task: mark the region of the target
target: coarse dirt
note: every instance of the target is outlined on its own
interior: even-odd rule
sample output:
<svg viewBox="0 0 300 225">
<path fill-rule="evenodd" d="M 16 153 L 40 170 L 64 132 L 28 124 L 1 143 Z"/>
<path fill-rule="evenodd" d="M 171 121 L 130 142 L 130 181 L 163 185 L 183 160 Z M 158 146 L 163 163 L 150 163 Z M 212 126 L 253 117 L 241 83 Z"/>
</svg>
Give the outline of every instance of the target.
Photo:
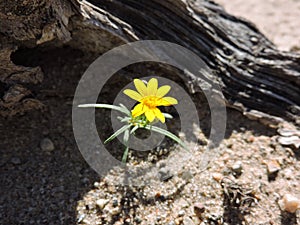
<svg viewBox="0 0 300 225">
<path fill-rule="evenodd" d="M 217 153 L 213 161 L 205 170 L 200 166 L 206 146 L 207 113 L 205 105 L 199 113 L 200 122 L 204 127 L 196 133 L 199 140 L 195 148 L 195 143 L 188 143 L 192 150 L 188 152 L 166 141 L 161 149 L 140 155 L 131 151 L 129 162 L 130 168 L 154 168 L 145 174 L 145 178 L 149 178 L 148 183 L 139 183 L 139 186 L 128 186 L 116 185 L 116 181 L 122 178 L 122 170 L 115 169 L 101 177 L 87 164 L 77 148 L 73 135 L 71 115 L 73 97 L 78 81 L 85 70 L 95 57 L 66 47 L 57 49 L 36 49 L 20 51 L 13 61 L 29 66 L 40 65 L 45 74 L 45 81 L 33 94 L 44 103 L 45 107 L 42 113 L 37 111 L 9 119 L 0 118 L 1 127 L 0 132 L 1 137 L 0 180 L 1 189 L 0 204 L 0 224 L 137 224 L 161 224 L 165 225 L 180 224 L 188 225 L 199 224 L 280 224 L 284 225 L 300 224 L 300 212 L 288 213 L 282 210 L 279 203 L 283 196 L 288 193 L 300 198 L 300 150 L 290 146 L 282 146 L 278 141 L 279 134 L 276 130 L 246 118 L 237 111 L 228 109 L 227 129 L 225 138 L 219 146 L 213 150 Z M 299 50 L 299 30 L 300 1 L 293 0 L 260 1 L 218 0 L 231 13 L 251 20 L 272 40 L 283 50 Z M 108 123 L 105 114 L 98 112 L 96 121 L 101 125 Z M 45 146 L 41 146 L 44 139 L 53 142 Z M 275 172 L 267 171 L 271 164 L 275 168 Z M 99 128 L 100 132 L 108 132 L 106 128 Z M 123 149 L 116 149 L 117 154 Z"/>
</svg>

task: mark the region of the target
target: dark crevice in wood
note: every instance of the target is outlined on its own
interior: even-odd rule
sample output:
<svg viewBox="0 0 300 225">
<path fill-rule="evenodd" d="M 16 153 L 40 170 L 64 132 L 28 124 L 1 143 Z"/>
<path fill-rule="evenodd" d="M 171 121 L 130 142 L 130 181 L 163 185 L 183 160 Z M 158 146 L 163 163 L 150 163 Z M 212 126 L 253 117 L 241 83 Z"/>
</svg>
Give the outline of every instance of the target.
<svg viewBox="0 0 300 225">
<path fill-rule="evenodd" d="M 51 3 L 42 2 L 40 13 L 36 15 L 35 11 L 25 10 L 34 21 L 40 21 L 37 29 L 32 30 L 32 21 L 28 27 L 29 31 L 21 41 L 19 36 L 25 32 L 11 29 L 0 30 L 2 41 L 8 46 L 26 46 L 30 43 L 46 42 L 50 45 L 60 45 L 65 42 L 73 48 L 79 48 L 85 51 L 93 51 L 97 53 L 102 53 L 121 44 L 132 41 L 149 39 L 162 40 L 176 43 L 191 50 L 203 59 L 212 71 L 214 77 L 220 81 L 220 85 L 226 97 L 228 106 L 235 108 L 245 113 L 252 112 L 252 119 L 257 113 L 257 118 L 266 117 L 273 118 L 271 123 L 276 123 L 276 116 L 299 124 L 300 110 L 300 55 L 293 53 L 279 51 L 253 24 L 243 19 L 227 14 L 222 7 L 211 1 L 205 0 L 167 0 L 163 1 L 157 0 L 105 0 L 101 1 L 93 0 L 86 1 L 68 0 L 56 0 Z M 17 23 L 21 23 L 20 17 L 15 15 Z M 10 27 L 8 22 L 4 22 L 5 27 Z M 6 15 L 0 8 L 1 16 Z M 70 40 L 68 32 L 72 35 Z"/>
</svg>

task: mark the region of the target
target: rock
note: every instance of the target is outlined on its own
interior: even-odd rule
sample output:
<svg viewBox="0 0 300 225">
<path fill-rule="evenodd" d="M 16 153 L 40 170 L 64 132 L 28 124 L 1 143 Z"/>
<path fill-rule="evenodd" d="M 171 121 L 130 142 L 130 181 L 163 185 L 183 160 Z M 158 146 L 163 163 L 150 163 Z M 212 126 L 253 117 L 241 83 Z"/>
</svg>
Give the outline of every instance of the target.
<svg viewBox="0 0 300 225">
<path fill-rule="evenodd" d="M 237 161 L 231 168 L 234 173 L 239 176 L 241 175 L 243 171 L 242 162 L 241 161 Z"/>
<path fill-rule="evenodd" d="M 250 143 L 254 142 L 255 138 L 253 135 L 250 135 L 247 139 L 246 141 L 249 143 Z"/>
<path fill-rule="evenodd" d="M 175 220 L 175 224 L 178 225 L 182 224 L 183 220 L 183 219 L 181 216 L 180 218 L 176 218 Z"/>
<path fill-rule="evenodd" d="M 40 144 L 40 148 L 44 151 L 53 151 L 55 148 L 53 143 L 49 138 L 45 138 L 41 140 Z"/>
<path fill-rule="evenodd" d="M 300 137 L 296 136 L 293 136 L 289 137 L 280 137 L 278 140 L 280 144 L 286 146 L 290 145 L 294 145 L 297 149 L 298 148 L 300 147 Z"/>
<path fill-rule="evenodd" d="M 189 217 L 185 217 L 183 221 L 183 225 L 195 225 L 194 221 L 190 218 Z"/>
<path fill-rule="evenodd" d="M 85 217 L 85 214 L 79 214 L 77 218 L 77 223 L 81 223 Z"/>
<path fill-rule="evenodd" d="M 82 222 L 84 224 L 91 224 L 91 221 L 86 218 L 84 218 Z"/>
<path fill-rule="evenodd" d="M 170 225 L 175 225 L 175 222 L 173 221 L 171 221 L 167 224 Z"/>
<path fill-rule="evenodd" d="M 300 207 L 300 199 L 290 194 L 285 194 L 279 204 L 280 204 L 281 208 L 286 211 L 290 213 L 295 213 Z"/>
<path fill-rule="evenodd" d="M 112 215 L 112 216 L 117 215 L 120 213 L 120 208 L 118 207 L 116 207 L 112 209 L 108 212 Z"/>
<path fill-rule="evenodd" d="M 182 171 L 181 178 L 187 181 L 191 180 L 193 178 L 193 174 L 189 171 L 184 171 L 183 173 Z"/>
<path fill-rule="evenodd" d="M 177 203 L 178 207 L 181 208 L 188 208 L 189 207 L 189 203 L 187 201 L 183 199 L 179 199 Z"/>
<path fill-rule="evenodd" d="M 166 181 L 172 178 L 173 176 L 170 171 L 171 170 L 166 169 L 168 168 L 162 167 L 164 168 L 160 168 L 158 172 L 160 175 L 160 180 L 162 181 Z"/>
<path fill-rule="evenodd" d="M 288 180 L 294 179 L 293 178 L 295 173 L 290 169 L 285 169 L 282 174 L 283 174 L 284 177 Z"/>
<path fill-rule="evenodd" d="M 185 211 L 184 210 L 180 210 L 178 213 L 179 218 L 180 217 L 183 217 L 185 215 Z"/>
<path fill-rule="evenodd" d="M 199 219 L 205 211 L 205 206 L 203 204 L 199 203 L 195 203 L 194 206 L 194 212 Z"/>
<path fill-rule="evenodd" d="M 272 176 L 276 174 L 281 168 L 277 160 L 273 160 L 266 162 L 266 164 L 267 168 L 268 176 Z"/>
<path fill-rule="evenodd" d="M 100 199 L 96 201 L 96 205 L 101 209 L 105 209 L 104 208 L 109 202 L 109 200 L 105 199 Z"/>
<path fill-rule="evenodd" d="M 220 173 L 213 173 L 212 177 L 215 181 L 220 182 L 223 178 L 224 176 Z"/>
<path fill-rule="evenodd" d="M 283 125 L 283 127 L 279 129 L 278 128 L 278 133 L 282 136 L 278 138 L 278 142 L 282 145 L 285 146 L 294 145 L 298 150 L 300 146 L 300 132 L 296 127 L 288 125 Z"/>
<path fill-rule="evenodd" d="M 158 168 L 161 168 L 166 167 L 167 163 L 166 165 L 166 162 L 163 161 L 158 164 Z"/>
<path fill-rule="evenodd" d="M 113 198 L 112 203 L 113 207 L 117 207 L 119 203 L 118 204 L 118 199 L 117 198 Z"/>
<path fill-rule="evenodd" d="M 215 214 L 211 214 L 207 216 L 207 218 L 211 223 L 212 224 L 221 224 L 221 219 L 222 221 L 221 217 L 222 219 L 222 215 Z"/>
<path fill-rule="evenodd" d="M 21 164 L 21 162 L 20 158 L 16 157 L 12 157 L 11 159 L 11 163 L 15 165 L 17 165 Z"/>
<path fill-rule="evenodd" d="M 85 177 L 80 181 L 84 184 L 89 184 L 90 182 L 89 178 Z"/>
<path fill-rule="evenodd" d="M 139 217 L 135 217 L 134 221 L 138 224 L 142 223 L 142 219 Z"/>
<path fill-rule="evenodd" d="M 112 193 L 116 193 L 116 191 L 117 191 L 115 186 L 114 185 L 110 185 L 107 187 L 108 191 L 108 192 Z"/>
</svg>

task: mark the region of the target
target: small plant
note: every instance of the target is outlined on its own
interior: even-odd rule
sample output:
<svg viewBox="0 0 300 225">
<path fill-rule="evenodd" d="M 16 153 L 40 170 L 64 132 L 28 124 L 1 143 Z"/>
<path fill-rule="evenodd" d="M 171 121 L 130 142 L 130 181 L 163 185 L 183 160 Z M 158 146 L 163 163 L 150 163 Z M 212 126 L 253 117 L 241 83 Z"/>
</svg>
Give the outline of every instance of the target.
<svg viewBox="0 0 300 225">
<path fill-rule="evenodd" d="M 122 104 L 118 106 L 107 104 L 83 104 L 78 107 L 87 107 L 104 108 L 108 109 L 117 110 L 125 115 L 117 118 L 122 122 L 126 124 L 123 126 L 108 138 L 105 140 L 104 144 L 108 143 L 123 133 L 123 141 L 126 147 L 122 158 L 122 162 L 126 163 L 127 158 L 129 149 L 129 140 L 131 135 L 135 135 L 135 133 L 139 128 L 157 132 L 166 136 L 172 139 L 182 146 L 182 147 L 187 148 L 185 145 L 177 136 L 170 132 L 159 127 L 152 125 L 158 122 L 165 123 L 166 118 L 171 119 L 173 118 L 170 114 L 162 113 L 158 107 L 159 106 L 169 106 L 174 105 L 179 103 L 175 98 L 171 97 L 164 97 L 169 92 L 171 88 L 169 85 L 165 85 L 158 88 L 158 82 L 156 78 L 151 78 L 147 84 L 147 85 L 142 81 L 138 79 L 134 79 L 134 84 L 137 91 L 132 90 L 128 89 L 124 90 L 124 94 L 135 100 L 139 102 L 131 111 Z"/>
</svg>

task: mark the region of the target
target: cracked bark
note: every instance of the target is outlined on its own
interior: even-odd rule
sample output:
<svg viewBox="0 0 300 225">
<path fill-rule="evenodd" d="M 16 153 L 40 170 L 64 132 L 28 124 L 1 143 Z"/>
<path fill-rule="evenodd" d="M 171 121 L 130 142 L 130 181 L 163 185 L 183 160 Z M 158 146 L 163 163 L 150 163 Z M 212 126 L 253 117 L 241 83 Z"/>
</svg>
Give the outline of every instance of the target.
<svg viewBox="0 0 300 225">
<path fill-rule="evenodd" d="M 42 81 L 42 71 L 38 68 L 30 68 L 14 65 L 10 59 L 10 54 L 20 47 L 34 47 L 45 43 L 51 46 L 58 46 L 64 43 L 74 48 L 101 53 L 121 44 L 133 41 L 150 39 L 170 41 L 188 48 L 202 58 L 213 72 L 213 76 L 220 81 L 221 88 L 226 98 L 226 106 L 238 109 L 249 117 L 274 126 L 284 120 L 299 124 L 300 108 L 300 54 L 279 51 L 254 25 L 242 19 L 232 16 L 225 12 L 223 8 L 211 1 L 205 0 L 194 1 L 190 0 L 146 0 L 137 1 L 131 0 L 105 0 L 101 1 L 93 0 L 86 1 L 66 0 L 54 0 L 50 1 L 38 0 L 30 1 L 18 1 L 14 4 L 6 2 L 0 3 L 0 38 L 1 42 L 0 51 L 1 64 L 0 69 L 0 82 L 8 87 L 1 93 L 0 110 L 1 115 L 11 115 L 23 110 L 21 103 L 30 99 L 39 105 L 38 101 L 30 98 L 30 90 L 25 86 L 29 83 L 37 85 Z M 10 98 L 9 103 L 6 97 L 13 90 L 15 94 L 20 92 L 21 97 Z M 195 81 L 194 85 L 201 85 Z"/>
</svg>

